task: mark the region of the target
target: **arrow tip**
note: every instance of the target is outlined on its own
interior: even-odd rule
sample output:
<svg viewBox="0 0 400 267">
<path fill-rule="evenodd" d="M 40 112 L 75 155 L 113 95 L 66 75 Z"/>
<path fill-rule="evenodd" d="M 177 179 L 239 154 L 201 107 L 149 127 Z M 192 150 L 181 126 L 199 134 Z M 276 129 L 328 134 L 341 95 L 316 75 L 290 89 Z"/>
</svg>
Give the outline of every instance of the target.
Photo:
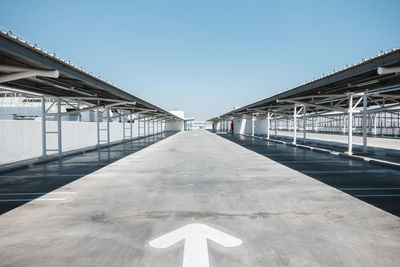
<svg viewBox="0 0 400 267">
<path fill-rule="evenodd" d="M 159 244 L 161 243 L 157 241 L 159 240 L 153 240 L 149 242 L 149 245 L 154 248 L 165 248 L 169 246 L 167 245 Z"/>
</svg>

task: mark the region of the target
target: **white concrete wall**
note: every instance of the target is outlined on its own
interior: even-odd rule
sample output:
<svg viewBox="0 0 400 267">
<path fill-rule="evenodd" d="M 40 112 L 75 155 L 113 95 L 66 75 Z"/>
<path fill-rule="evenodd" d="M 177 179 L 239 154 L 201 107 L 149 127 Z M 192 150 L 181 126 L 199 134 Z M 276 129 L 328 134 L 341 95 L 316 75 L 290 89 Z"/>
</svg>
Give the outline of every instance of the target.
<svg viewBox="0 0 400 267">
<path fill-rule="evenodd" d="M 255 135 L 267 135 L 267 118 L 257 118 L 255 121 L 255 131 L 254 129 Z"/>
<path fill-rule="evenodd" d="M 178 120 L 180 121 L 166 121 L 165 126 L 165 130 L 168 131 L 184 131 L 184 121 L 182 120 Z"/>
<path fill-rule="evenodd" d="M 166 121 L 165 126 L 165 130 L 168 131 L 184 131 L 184 121 L 182 120 L 178 121 Z M 177 111 L 168 111 L 172 114 L 173 114 L 178 117 L 184 119 L 184 111 L 179 110 Z"/>
<path fill-rule="evenodd" d="M 1 149 L 0 158 L 0 164 L 3 163 L 11 162 L 40 156 L 42 143 L 41 140 L 41 121 L 5 121 L 0 121 L 0 145 Z"/>
<path fill-rule="evenodd" d="M 224 130 L 225 132 L 225 121 L 220 121 L 219 124 L 219 131 L 223 132 Z"/>
<path fill-rule="evenodd" d="M 235 118 L 233 119 L 234 123 L 234 134 L 244 134 L 244 132 L 246 125 L 246 120 L 244 119 L 239 118 Z"/>
<path fill-rule="evenodd" d="M 4 120 L 0 120 L 0 164 L 3 164 L 42 156 L 42 138 L 41 121 Z M 96 122 L 80 122 L 62 121 L 62 147 L 64 152 L 67 151 L 97 145 L 97 129 Z M 114 122 L 110 122 L 110 142 L 118 141 L 123 139 L 123 123 Z M 57 134 L 47 134 L 47 149 L 56 149 L 58 145 L 57 142 Z M 47 131 L 57 131 L 57 121 L 46 121 Z M 134 138 L 138 136 L 138 125 L 136 119 L 132 125 L 133 135 Z M 126 138 L 129 139 L 130 135 L 129 123 L 125 123 L 126 131 Z M 107 140 L 107 131 L 101 131 L 100 140 Z M 106 122 L 100 122 L 100 129 L 106 129 Z M 152 124 L 146 123 L 146 129 L 149 125 L 152 127 Z M 150 128 L 150 134 L 153 132 Z M 141 135 L 143 137 L 143 128 Z M 156 126 L 154 131 L 157 132 Z"/>
<path fill-rule="evenodd" d="M 221 122 L 219 121 L 215 123 L 215 129 L 216 131 L 220 131 L 221 129 Z"/>
<path fill-rule="evenodd" d="M 242 119 L 245 121 L 244 134 L 251 135 L 252 133 L 252 119 L 250 118 L 245 118 L 247 119 Z"/>
<path fill-rule="evenodd" d="M 251 135 L 252 131 L 252 125 L 251 118 L 244 119 L 240 118 L 234 118 L 234 134 L 246 134 Z M 254 125 L 254 131 L 255 135 L 266 135 L 267 133 L 267 119 L 265 118 L 259 118 L 255 120 Z"/>
</svg>

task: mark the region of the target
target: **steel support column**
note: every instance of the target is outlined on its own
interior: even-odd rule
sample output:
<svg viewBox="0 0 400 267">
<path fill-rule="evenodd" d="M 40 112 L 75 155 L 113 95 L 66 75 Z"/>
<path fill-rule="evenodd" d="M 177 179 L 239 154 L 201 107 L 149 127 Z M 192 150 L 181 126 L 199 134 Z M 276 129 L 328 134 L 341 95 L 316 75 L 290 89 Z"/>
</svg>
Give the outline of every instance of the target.
<svg viewBox="0 0 400 267">
<path fill-rule="evenodd" d="M 80 112 L 76 115 L 78 115 L 78 121 L 82 121 L 82 116 Z M 77 109 L 80 110 L 80 103 L 78 100 L 77 105 Z"/>
<path fill-rule="evenodd" d="M 124 114 L 121 118 L 123 126 L 123 139 L 125 142 L 126 137 L 125 128 L 125 116 Z"/>
<path fill-rule="evenodd" d="M 130 138 L 132 141 L 133 137 L 133 129 L 132 126 L 133 128 L 132 121 L 132 113 L 130 113 Z"/>
<path fill-rule="evenodd" d="M 353 120 L 353 96 L 351 93 L 349 96 L 349 102 L 348 117 L 349 115 L 348 122 L 348 154 L 351 155 L 352 153 L 352 132 L 353 128 L 352 124 Z"/>
<path fill-rule="evenodd" d="M 146 136 L 146 117 L 144 117 L 143 120 L 143 136 Z"/>
<path fill-rule="evenodd" d="M 307 140 L 306 139 L 306 125 L 307 127 L 306 123 L 307 121 L 306 114 L 306 105 L 303 105 L 303 139 L 304 139 L 303 141 Z"/>
<path fill-rule="evenodd" d="M 42 125 L 42 157 L 46 157 L 46 121 L 46 115 L 45 117 L 46 111 L 45 102 L 45 98 L 43 95 L 41 98 L 41 107 L 42 115 L 41 113 Z"/>
<path fill-rule="evenodd" d="M 138 130 L 138 137 L 140 137 L 140 115 L 137 115 L 137 122 L 138 128 L 137 126 Z"/>
<path fill-rule="evenodd" d="M 363 120 L 362 124 L 363 140 L 363 152 L 366 153 L 367 151 L 367 109 L 368 105 L 367 98 L 368 90 L 366 90 L 363 95 Z"/>
<path fill-rule="evenodd" d="M 147 136 L 150 136 L 150 121 L 151 121 L 149 116 L 148 118 L 147 116 Z"/>
<path fill-rule="evenodd" d="M 100 123 L 99 108 L 96 109 L 97 115 L 96 123 L 97 129 L 97 145 L 100 145 Z"/>
<path fill-rule="evenodd" d="M 297 107 L 298 106 L 294 105 L 293 121 L 294 125 L 293 126 L 293 144 L 296 144 L 296 140 L 297 126 Z"/>
<path fill-rule="evenodd" d="M 274 135 L 276 139 L 277 133 L 277 114 L 274 114 L 274 126 L 275 130 L 274 128 L 275 132 Z"/>
<path fill-rule="evenodd" d="M 267 139 L 270 139 L 270 112 L 268 112 L 267 117 Z"/>
<path fill-rule="evenodd" d="M 252 115 L 251 120 L 251 136 L 254 136 L 255 124 L 255 117 L 256 116 Z"/>
<path fill-rule="evenodd" d="M 107 107 L 106 112 L 107 128 L 107 144 L 110 144 L 110 111 Z"/>
<path fill-rule="evenodd" d="M 156 123 L 156 131 L 158 135 L 159 132 L 159 120 L 157 120 Z"/>
<path fill-rule="evenodd" d="M 62 127 L 61 120 L 62 122 L 61 111 L 61 99 L 59 98 L 57 98 L 57 126 L 58 148 L 58 157 L 61 158 L 62 156 Z"/>
</svg>

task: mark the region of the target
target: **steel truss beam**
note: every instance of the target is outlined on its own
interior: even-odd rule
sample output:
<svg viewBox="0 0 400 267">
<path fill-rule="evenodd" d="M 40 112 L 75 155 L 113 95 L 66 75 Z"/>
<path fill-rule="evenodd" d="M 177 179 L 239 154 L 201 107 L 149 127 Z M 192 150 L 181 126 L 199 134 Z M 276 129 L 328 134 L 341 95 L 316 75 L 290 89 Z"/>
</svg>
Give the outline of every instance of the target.
<svg viewBox="0 0 400 267">
<path fill-rule="evenodd" d="M 0 71 L 10 73 L 8 74 L 4 74 L 0 76 L 0 83 L 3 83 L 22 79 L 31 77 L 40 76 L 55 78 L 59 78 L 59 74 L 58 70 L 46 70 L 30 68 L 26 68 L 20 67 L 1 64 L 0 65 Z"/>
<path fill-rule="evenodd" d="M 347 110 L 344 108 L 335 107 L 331 106 L 327 106 L 316 104 L 300 101 L 292 100 L 288 100 L 284 99 L 286 100 L 280 100 L 278 101 L 293 103 L 293 104 L 304 105 L 311 107 L 318 108 L 323 110 L 327 110 L 336 111 L 344 112 Z"/>
</svg>

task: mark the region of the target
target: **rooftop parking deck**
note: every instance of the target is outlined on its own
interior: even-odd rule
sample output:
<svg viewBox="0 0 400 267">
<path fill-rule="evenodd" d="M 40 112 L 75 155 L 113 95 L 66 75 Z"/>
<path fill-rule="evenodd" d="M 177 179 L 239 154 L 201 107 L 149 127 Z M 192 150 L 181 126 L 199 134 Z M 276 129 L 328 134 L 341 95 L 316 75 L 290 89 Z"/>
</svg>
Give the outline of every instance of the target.
<svg viewBox="0 0 400 267">
<path fill-rule="evenodd" d="M 0 248 L 3 266 L 161 266 L 170 267 L 181 266 L 184 260 L 206 256 L 210 266 L 394 266 L 400 265 L 400 223 L 398 207 L 381 201 L 385 197 L 377 197 L 380 201 L 373 203 L 372 198 L 356 196 L 376 194 L 371 188 L 382 188 L 381 195 L 399 189 L 400 185 L 396 178 L 400 176 L 399 171 L 287 146 L 243 136 L 217 135 L 204 130 L 179 133 L 111 163 L 105 161 L 103 168 L 90 171 L 53 191 L 0 216 Z M 191 250 L 195 237 L 199 238 L 196 228 L 209 238 L 200 251 Z M 59 173 L 47 183 L 55 183 L 64 177 Z M 189 224 L 189 226 L 166 236 L 162 235 Z M 56 197 L 65 200 L 51 201 L 39 201 Z M 229 234 L 211 232 L 210 227 Z M 42 168 L 59 168 L 52 163 Z M 179 236 L 184 231 L 185 237 Z"/>
</svg>

